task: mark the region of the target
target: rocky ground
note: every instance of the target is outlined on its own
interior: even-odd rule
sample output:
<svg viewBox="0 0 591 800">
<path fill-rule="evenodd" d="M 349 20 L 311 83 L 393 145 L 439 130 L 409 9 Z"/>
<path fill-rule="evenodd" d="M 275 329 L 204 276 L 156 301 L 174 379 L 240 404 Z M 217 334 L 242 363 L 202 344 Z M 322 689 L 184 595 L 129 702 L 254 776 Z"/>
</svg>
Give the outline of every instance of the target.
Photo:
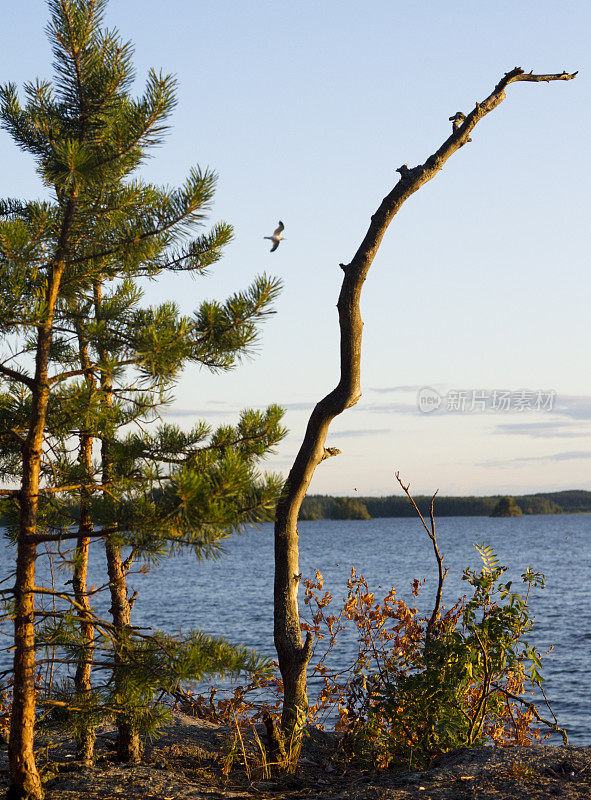
<svg viewBox="0 0 591 800">
<path fill-rule="evenodd" d="M 106 726 L 100 730 L 97 745 L 97 765 L 91 770 L 81 769 L 68 742 L 47 736 L 39 744 L 38 760 L 43 772 L 48 800 L 113 800 L 123 798 L 131 800 L 212 800 L 216 798 L 239 798 L 243 800 L 315 798 L 322 800 L 411 800 L 535 800 L 558 797 L 568 800 L 588 800 L 591 796 L 591 747 L 560 747 L 543 745 L 498 748 L 486 747 L 459 750 L 439 757 L 429 770 L 417 772 L 341 770 L 333 761 L 335 737 L 314 729 L 307 735 L 298 776 L 265 777 L 260 751 L 254 732 L 245 733 L 241 743 L 230 728 L 189 716 L 177 715 L 155 742 L 146 746 L 144 763 L 135 767 L 118 764 L 113 759 L 114 731 Z M 2 747 L 0 757 L 0 786 L 8 783 L 6 748 Z"/>
</svg>

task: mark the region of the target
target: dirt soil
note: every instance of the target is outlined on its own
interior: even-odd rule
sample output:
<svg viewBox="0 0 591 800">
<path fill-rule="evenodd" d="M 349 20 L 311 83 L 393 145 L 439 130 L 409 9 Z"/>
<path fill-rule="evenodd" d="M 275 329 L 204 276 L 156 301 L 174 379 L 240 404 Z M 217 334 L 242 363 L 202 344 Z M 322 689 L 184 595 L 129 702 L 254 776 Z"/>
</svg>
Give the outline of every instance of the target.
<svg viewBox="0 0 591 800">
<path fill-rule="evenodd" d="M 113 752 L 115 734 L 112 727 L 104 726 L 98 735 L 96 767 L 84 770 L 76 761 L 71 743 L 55 735 L 43 734 L 39 740 L 38 762 L 43 774 L 48 800 L 156 800 L 215 800 L 221 798 L 295 800 L 299 798 L 314 800 L 410 800 L 539 800 L 556 797 L 572 800 L 589 800 L 591 796 L 591 747 L 573 747 L 541 745 L 502 748 L 484 747 L 458 750 L 439 757 L 428 771 L 415 772 L 341 770 L 333 759 L 336 742 L 334 735 L 314 729 L 310 730 L 303 747 L 300 769 L 296 776 L 265 777 L 261 765 L 261 754 L 253 732 L 245 732 L 242 745 L 230 728 L 178 713 L 172 722 L 162 730 L 157 740 L 146 744 L 143 764 L 131 766 L 115 763 Z M 0 749 L 0 790 L 8 785 L 6 746 Z"/>
</svg>

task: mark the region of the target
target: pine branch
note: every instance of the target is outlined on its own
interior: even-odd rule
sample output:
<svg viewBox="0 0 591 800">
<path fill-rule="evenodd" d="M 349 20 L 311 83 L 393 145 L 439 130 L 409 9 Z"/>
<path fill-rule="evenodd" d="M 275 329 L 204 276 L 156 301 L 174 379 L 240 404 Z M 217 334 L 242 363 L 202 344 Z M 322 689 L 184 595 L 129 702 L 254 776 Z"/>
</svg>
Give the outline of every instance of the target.
<svg viewBox="0 0 591 800">
<path fill-rule="evenodd" d="M 4 364 L 0 364 L 0 373 L 13 380 L 26 386 L 31 390 L 33 390 L 35 383 L 34 379 L 29 376 L 8 367 Z"/>
</svg>

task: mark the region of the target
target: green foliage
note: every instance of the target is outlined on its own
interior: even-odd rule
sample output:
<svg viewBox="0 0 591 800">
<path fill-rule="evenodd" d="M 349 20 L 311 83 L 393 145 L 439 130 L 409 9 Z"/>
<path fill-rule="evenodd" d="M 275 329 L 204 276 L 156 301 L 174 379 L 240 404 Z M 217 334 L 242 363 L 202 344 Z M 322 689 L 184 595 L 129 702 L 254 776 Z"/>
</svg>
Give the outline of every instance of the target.
<svg viewBox="0 0 591 800">
<path fill-rule="evenodd" d="M 341 520 L 349 519 L 354 520 L 365 520 L 372 519 L 366 507 L 361 501 L 353 498 L 335 498 L 332 506 L 329 511 L 330 519 Z"/>
<path fill-rule="evenodd" d="M 108 690 L 99 683 L 91 691 L 69 693 L 80 718 L 95 720 L 97 709 L 113 705 L 137 727 L 155 719 L 154 697 L 164 687 L 205 674 L 253 668 L 254 656 L 223 642 L 192 633 L 178 641 L 159 633 L 141 638 L 129 621 L 132 603 L 123 582 L 136 558 L 157 560 L 187 547 L 199 558 L 217 557 L 225 538 L 248 524 L 268 520 L 281 484 L 278 476 L 260 472 L 260 463 L 285 434 L 280 407 L 243 411 L 236 425 L 213 428 L 195 421 L 189 431 L 162 422 L 161 416 L 184 369 L 230 370 L 254 352 L 261 324 L 272 312 L 281 281 L 263 274 L 223 301 L 203 300 L 192 314 L 182 314 L 175 303 L 165 301 L 150 307 L 143 305 L 141 282 L 171 272 L 202 276 L 216 263 L 232 237 L 232 227 L 221 221 L 204 231 L 216 188 L 217 174 L 196 165 L 178 188 L 154 186 L 137 176 L 137 169 L 161 141 L 176 102 L 174 77 L 150 71 L 140 98 L 129 94 L 135 79 L 131 44 L 101 25 L 108 0 L 50 0 L 48 33 L 53 52 L 55 80 L 26 83 L 22 100 L 13 83 L 0 87 L 0 123 L 20 149 L 32 154 L 48 198 L 38 201 L 0 200 L 0 335 L 8 355 L 0 365 L 0 478 L 12 482 L 23 479 L 23 444 L 33 429 L 43 431 L 36 533 L 49 542 L 78 539 L 73 556 L 64 546 L 59 567 L 77 573 L 87 555 L 81 551 L 83 540 L 104 541 L 119 577 L 119 598 L 112 598 L 113 622 L 101 621 L 91 609 L 86 612 L 94 625 L 98 667 L 113 672 Z M 60 607 L 37 632 L 39 647 L 57 648 L 58 656 L 75 667 L 92 657 L 92 648 L 79 629 L 82 619 L 78 594 L 76 616 Z M 17 543 L 19 504 L 16 493 L 12 500 L 10 536 Z M 49 396 L 46 410 L 35 403 L 40 394 Z M 51 324 L 50 342 L 39 332 Z"/>
<path fill-rule="evenodd" d="M 132 175 L 166 131 L 166 121 L 175 104 L 175 79 L 150 71 L 143 96 L 135 99 L 128 93 L 134 79 L 131 44 L 101 26 L 107 0 L 57 0 L 48 3 L 51 15 L 48 31 L 54 55 L 55 80 L 26 84 L 24 105 L 13 84 L 0 88 L 0 120 L 17 145 L 33 154 L 52 200 L 27 202 L 10 199 L 0 202 L 0 331 L 14 352 L 3 375 L 6 388 L 0 396 L 0 476 L 6 480 L 20 479 L 22 446 L 31 419 L 31 357 L 36 351 L 38 326 L 48 312 L 46 293 L 49 279 L 58 262 L 66 261 L 53 314 L 54 330 L 49 353 L 51 377 L 41 472 L 42 483 L 53 494 L 40 496 L 39 533 L 50 537 L 64 535 L 76 521 L 76 486 L 86 485 L 92 497 L 94 524 L 118 525 L 118 535 L 133 544 L 147 541 L 150 534 L 196 545 L 202 556 L 216 535 L 224 536 L 246 523 L 266 519 L 279 483 L 275 476 L 260 476 L 255 465 L 284 435 L 277 406 L 257 418 L 257 412 L 245 411 L 236 427 L 214 432 L 199 423 L 186 435 L 181 430 L 146 433 L 157 419 L 183 369 L 192 364 L 214 371 L 230 369 L 254 351 L 260 322 L 270 315 L 281 286 L 279 279 L 259 275 L 248 288 L 222 301 L 203 301 L 192 316 L 183 316 L 173 302 L 143 308 L 138 279 L 170 271 L 201 275 L 215 263 L 232 236 L 232 227 L 222 222 L 201 234 L 216 189 L 216 173 L 195 166 L 179 189 L 153 186 Z M 94 460 L 90 471 L 80 463 L 73 441 L 84 436 L 100 441 L 104 457 Z M 106 452 L 109 458 L 109 496 L 101 499 L 92 487 L 103 483 Z M 166 513 L 158 520 L 155 502 L 165 497 Z"/>
<path fill-rule="evenodd" d="M 161 703 L 154 703 L 154 696 L 172 697 L 185 693 L 194 684 L 216 676 L 236 676 L 243 674 L 263 679 L 271 674 L 272 666 L 269 660 L 244 647 L 230 644 L 222 638 L 210 636 L 197 630 L 174 636 L 155 630 L 149 635 L 130 630 L 124 637 L 111 638 L 103 631 L 100 662 L 96 666 L 112 673 L 114 679 L 97 684 L 91 693 L 80 694 L 68 679 L 54 687 L 50 697 L 41 699 L 52 711 L 53 719 L 80 740 L 87 731 L 92 729 L 101 721 L 123 717 L 150 738 L 170 717 L 169 707 Z M 58 647 L 75 660 L 85 653 L 85 645 L 75 619 L 64 614 L 57 625 L 46 628 L 37 643 L 38 648 Z M 120 651 L 121 658 L 115 658 L 115 647 Z"/>
<path fill-rule="evenodd" d="M 460 599 L 440 617 L 420 616 L 417 609 L 396 598 L 394 589 L 378 603 L 363 577 L 352 572 L 343 609 L 338 615 L 327 611 L 333 597 L 323 590 L 322 576 L 317 574 L 315 581 L 306 581 L 305 603 L 315 609 L 313 623 L 302 626 L 318 638 L 329 637 L 326 653 L 334 648 L 339 635 L 352 623 L 356 628 L 359 647 L 357 658 L 349 671 L 332 676 L 321 659 L 315 669 L 325 683 L 313 712 L 316 716 L 332 712 L 336 703 L 338 714 L 337 730 L 342 731 L 343 756 L 365 765 L 426 767 L 435 755 L 464 746 L 472 746 L 490 741 L 499 744 L 524 744 L 540 735 L 533 722 L 542 722 L 559 731 L 556 724 L 542 719 L 534 705 L 525 699 L 523 692 L 543 682 L 540 653 L 526 639 L 534 624 L 528 604 L 530 589 L 544 587 L 544 576 L 529 569 L 522 575 L 523 593 L 514 590 L 511 582 L 502 582 L 504 570 L 491 547 L 476 544 L 483 565 L 479 571 L 466 569 L 462 578 L 472 586 L 472 597 Z M 421 584 L 415 580 L 412 593 L 417 596 Z"/>
<path fill-rule="evenodd" d="M 522 509 L 518 506 L 514 497 L 508 496 L 501 498 L 493 510 L 490 516 L 497 517 L 517 517 L 522 515 Z"/>
<path fill-rule="evenodd" d="M 544 586 L 543 577 L 528 570 L 523 577 L 527 596 L 511 590 L 512 582 L 504 583 L 500 579 L 505 570 L 491 547 L 476 546 L 482 560 L 481 571 L 466 570 L 463 577 L 473 588 L 473 594 L 460 612 L 444 616 L 430 637 L 424 628 L 422 648 L 415 652 L 409 665 L 390 655 L 383 667 L 384 685 L 380 686 L 368 712 L 368 723 L 372 729 L 379 725 L 383 739 L 378 735 L 376 744 L 386 749 L 386 757 L 426 765 L 435 754 L 465 746 L 484 744 L 489 737 L 496 742 L 512 741 L 522 744 L 530 719 L 527 710 L 516 714 L 506 692 L 516 696 L 522 694 L 526 668 L 529 663 L 529 684 L 534 685 L 542 680 L 539 653 L 523 638 L 534 626 L 527 603 L 530 586 Z"/>
<path fill-rule="evenodd" d="M 522 496 L 515 499 L 524 514 L 528 515 L 533 514 L 559 514 L 567 512 L 565 507 L 565 509 L 549 497 L 539 496 Z"/>
<path fill-rule="evenodd" d="M 582 490 L 567 491 L 531 495 L 515 496 L 514 500 L 525 514 L 591 513 L 591 492 Z M 438 516 L 490 516 L 500 499 L 498 496 L 486 497 L 437 497 Z M 362 502 L 372 518 L 405 517 L 413 516 L 414 512 L 404 496 L 358 497 L 348 498 Z M 301 520 L 330 518 L 331 511 L 335 498 L 324 495 L 308 495 L 303 502 L 300 515 Z M 424 517 L 428 516 L 431 497 L 417 496 L 415 500 Z"/>
<path fill-rule="evenodd" d="M 139 638 L 135 637 L 115 643 L 118 648 L 124 647 L 123 657 L 114 663 L 114 680 L 107 704 L 117 709 L 117 715 L 124 718 L 136 730 L 141 730 L 149 736 L 154 734 L 160 725 L 168 719 L 168 709 L 153 701 L 156 695 L 172 695 L 180 689 L 214 675 L 237 675 L 242 672 L 267 674 L 269 670 L 268 661 L 243 647 L 235 646 L 222 639 L 208 636 L 198 631 L 187 632 L 181 637 L 175 637 L 156 631 L 148 637 Z"/>
</svg>

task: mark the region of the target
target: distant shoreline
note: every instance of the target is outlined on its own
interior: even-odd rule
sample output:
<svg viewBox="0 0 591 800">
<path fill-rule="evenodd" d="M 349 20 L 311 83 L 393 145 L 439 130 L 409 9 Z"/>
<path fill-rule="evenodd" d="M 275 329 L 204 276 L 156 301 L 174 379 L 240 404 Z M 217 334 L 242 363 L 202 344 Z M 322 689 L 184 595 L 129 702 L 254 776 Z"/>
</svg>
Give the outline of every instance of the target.
<svg viewBox="0 0 591 800">
<path fill-rule="evenodd" d="M 437 496 L 434 505 L 435 515 L 439 517 L 460 516 L 509 516 L 498 512 L 499 503 L 509 498 L 523 515 L 591 513 L 591 491 L 581 490 L 563 490 L 565 491 L 519 495 L 465 496 Z M 299 520 L 308 521 L 327 519 L 365 519 L 401 517 L 413 517 L 416 513 L 405 496 L 399 495 L 376 497 L 366 496 L 340 497 L 328 495 L 310 495 L 304 499 Z M 414 498 L 422 514 L 428 514 L 431 501 L 431 496 L 420 495 Z"/>
</svg>

